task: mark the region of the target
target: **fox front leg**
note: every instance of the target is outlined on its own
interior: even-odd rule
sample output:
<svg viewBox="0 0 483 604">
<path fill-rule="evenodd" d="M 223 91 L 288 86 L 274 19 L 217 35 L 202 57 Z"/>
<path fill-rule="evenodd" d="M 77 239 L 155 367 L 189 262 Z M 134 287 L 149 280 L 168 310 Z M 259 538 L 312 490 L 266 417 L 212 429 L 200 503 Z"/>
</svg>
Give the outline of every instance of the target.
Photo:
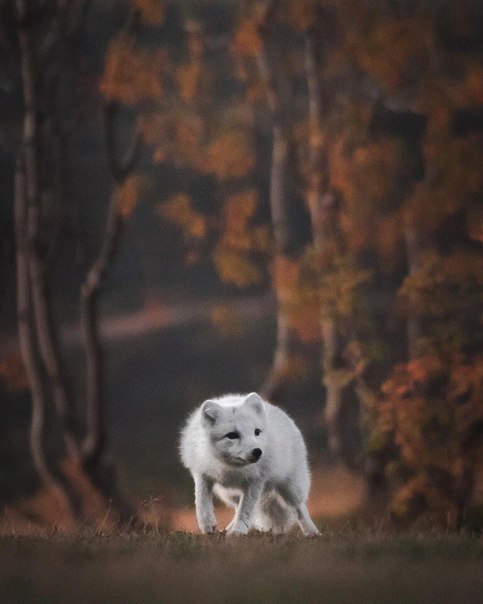
<svg viewBox="0 0 483 604">
<path fill-rule="evenodd" d="M 227 531 L 227 535 L 242 535 L 247 534 L 252 527 L 255 507 L 261 495 L 263 487 L 263 482 L 254 482 L 249 485 L 246 491 L 242 494 L 240 502 L 237 508 L 235 516 Z"/>
<path fill-rule="evenodd" d="M 193 475 L 195 486 L 195 496 L 196 516 L 200 530 L 204 533 L 214 533 L 217 529 L 217 524 L 213 506 L 213 481 L 200 474 L 195 474 Z"/>
</svg>

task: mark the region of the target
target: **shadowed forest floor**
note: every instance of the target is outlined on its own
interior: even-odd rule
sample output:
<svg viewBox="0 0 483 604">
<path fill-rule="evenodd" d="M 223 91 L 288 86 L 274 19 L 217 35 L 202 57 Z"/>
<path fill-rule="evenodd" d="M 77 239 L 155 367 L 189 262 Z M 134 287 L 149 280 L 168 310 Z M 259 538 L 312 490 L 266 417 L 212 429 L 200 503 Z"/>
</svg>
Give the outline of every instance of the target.
<svg viewBox="0 0 483 604">
<path fill-rule="evenodd" d="M 372 528 L 346 526 L 336 529 L 325 529 L 323 539 L 305 540 L 297 534 L 281 537 L 257 535 L 227 540 L 222 534 L 211 537 L 176 532 L 164 533 L 94 535 L 87 533 L 71 536 L 52 535 L 48 537 L 4 537 L 0 539 L 0 601 L 4 604 L 101 602 L 106 603 L 198 603 L 315 602 L 363 604 L 390 603 L 480 603 L 483 591 L 483 542 L 478 538 L 435 531 L 397 535 Z"/>
<path fill-rule="evenodd" d="M 311 494 L 308 504 L 311 515 L 315 518 L 327 518 L 333 521 L 354 516 L 363 503 L 364 491 L 363 479 L 360 474 L 352 473 L 340 466 L 318 467 L 313 469 Z M 60 533 L 72 533 L 77 531 L 72 518 L 49 491 L 41 490 L 30 497 L 22 498 L 12 502 L 3 509 L 3 522 L 0 521 L 0 536 L 22 535 L 27 536 L 48 534 L 54 526 Z M 185 499 L 179 496 L 171 497 L 171 502 L 181 499 L 182 504 L 177 506 L 167 504 L 167 499 L 163 494 L 163 487 L 153 485 L 153 493 L 161 495 L 136 501 L 143 518 L 149 525 L 165 530 L 197 532 L 198 528 L 193 500 L 194 496 L 191 477 L 187 477 L 187 493 Z M 233 510 L 220 503 L 216 511 L 219 529 L 224 528 L 230 521 L 233 515 Z M 101 506 L 97 511 L 98 524 L 93 525 L 104 532 L 112 524 L 112 520 Z M 66 467 L 72 477 L 76 473 Z"/>
<path fill-rule="evenodd" d="M 320 517 L 335 519 L 353 515 L 363 502 L 363 493 L 364 489 L 363 480 L 360 474 L 352 473 L 340 466 L 330 468 L 313 468 L 312 473 L 312 484 L 311 493 L 308 505 L 311 516 L 315 518 Z M 173 509 L 170 516 L 170 527 L 177 531 L 197 531 L 197 522 L 193 503 L 188 507 Z M 216 514 L 219 528 L 227 527 L 233 516 L 233 510 L 219 504 Z"/>
</svg>

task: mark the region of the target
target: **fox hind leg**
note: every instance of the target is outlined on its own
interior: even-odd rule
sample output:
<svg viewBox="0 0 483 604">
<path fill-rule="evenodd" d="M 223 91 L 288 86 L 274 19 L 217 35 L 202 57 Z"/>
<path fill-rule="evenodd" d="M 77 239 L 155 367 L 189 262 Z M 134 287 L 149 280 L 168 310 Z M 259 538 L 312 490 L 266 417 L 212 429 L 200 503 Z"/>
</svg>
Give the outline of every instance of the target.
<svg viewBox="0 0 483 604">
<path fill-rule="evenodd" d="M 275 492 L 273 492 L 264 496 L 257 507 L 255 525 L 256 529 L 263 532 L 270 532 L 274 534 L 280 534 L 288 532 L 297 519 L 293 510 L 285 504 Z"/>
<path fill-rule="evenodd" d="M 302 531 L 305 536 L 310 537 L 321 536 L 320 532 L 312 520 L 309 514 L 307 507 L 305 503 L 299 505 L 297 509 L 298 523 Z"/>
<path fill-rule="evenodd" d="M 320 536 L 320 532 L 312 520 L 309 513 L 304 499 L 305 499 L 303 490 L 294 485 L 286 484 L 283 488 L 279 490 L 280 495 L 287 504 L 295 510 L 297 517 L 297 521 L 304 536 L 311 537 Z"/>
</svg>

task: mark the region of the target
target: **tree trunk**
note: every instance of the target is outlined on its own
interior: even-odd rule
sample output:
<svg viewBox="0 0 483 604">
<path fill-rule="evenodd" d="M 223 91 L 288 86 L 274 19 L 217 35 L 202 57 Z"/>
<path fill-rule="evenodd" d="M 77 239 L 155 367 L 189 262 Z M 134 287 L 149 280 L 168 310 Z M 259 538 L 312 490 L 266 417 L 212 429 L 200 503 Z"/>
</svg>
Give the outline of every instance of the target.
<svg viewBox="0 0 483 604">
<path fill-rule="evenodd" d="M 37 69 L 38 59 L 34 53 L 41 44 L 52 48 L 65 27 L 70 28 L 66 35 L 75 34 L 88 3 L 83 1 L 84 8 L 68 23 L 70 15 L 66 5 L 59 3 L 44 39 L 36 39 L 33 25 L 28 22 L 28 6 L 23 0 L 17 0 L 17 13 L 19 24 L 19 40 L 25 103 L 22 154 L 23 175 L 18 171 L 19 192 L 22 181 L 25 186 L 24 208 L 18 210 L 19 218 L 24 210 L 26 245 L 20 247 L 25 250 L 20 256 L 19 300 L 25 306 L 24 298 L 28 301 L 30 343 L 27 338 L 25 320 L 21 321 L 24 358 L 29 346 L 38 347 L 45 375 L 32 347 L 28 360 L 34 401 L 31 436 L 31 443 L 34 462 L 43 482 L 56 487 L 68 501 L 75 516 L 82 515 L 82 498 L 68 476 L 60 471 L 52 460 L 48 460 L 44 448 L 45 411 L 47 402 L 52 398 L 55 413 L 50 427 L 59 430 L 70 461 L 74 461 L 76 473 L 91 481 L 107 506 L 111 505 L 118 510 L 123 524 L 133 517 L 133 511 L 123 500 L 116 484 L 113 466 L 101 459 L 105 442 L 103 387 L 103 368 L 97 330 L 97 296 L 100 282 L 108 262 L 117 251 L 122 221 L 116 210 L 114 195 L 110 205 L 106 240 L 97 261 L 92 266 L 82 290 L 82 313 L 86 336 L 88 377 L 86 411 L 86 437 L 81 446 L 69 423 L 73 420 L 73 405 L 64 385 L 60 361 L 51 318 L 51 302 L 48 294 L 46 258 L 40 251 L 41 227 L 41 202 L 48 191 L 41 191 L 40 173 L 47 170 L 40 157 L 41 138 L 45 133 L 40 124 L 39 96 L 46 93 L 46 83 Z M 123 163 L 118 162 L 113 170 L 114 160 L 109 156 L 110 166 L 115 174 L 116 183 L 120 184 L 130 170 L 139 145 L 139 138 L 137 130 L 136 135 Z M 113 146 L 112 129 L 106 128 L 109 149 Z M 42 146 L 48 150 L 52 150 L 54 141 L 49 139 Z"/>
<path fill-rule="evenodd" d="M 331 319 L 321 319 L 321 328 L 323 344 L 322 358 L 323 382 L 326 392 L 326 397 L 324 411 L 324 422 L 327 433 L 329 452 L 336 458 L 340 457 L 341 453 L 341 443 L 339 422 L 339 418 L 342 405 L 342 399 L 344 387 L 347 386 L 346 377 L 340 364 L 339 339 L 335 322 Z"/>
<path fill-rule="evenodd" d="M 106 148 L 110 169 L 114 177 L 114 189 L 109 203 L 104 237 L 99 254 L 90 267 L 81 289 L 81 326 L 83 330 L 86 361 L 86 430 L 82 445 L 82 453 L 85 466 L 91 478 L 103 494 L 112 504 L 119 514 L 120 524 L 139 524 L 137 512 L 124 498 L 119 490 L 114 465 L 105 459 L 106 441 L 104 364 L 103 353 L 100 341 L 98 305 L 99 297 L 105 273 L 118 251 L 125 224 L 125 220 L 117 204 L 116 190 L 121 187 L 134 168 L 140 149 L 141 135 L 137 122 L 130 145 L 121 160 L 116 153 L 114 120 L 117 106 L 113 103 L 108 103 L 105 109 L 105 124 Z"/>
<path fill-rule="evenodd" d="M 288 209 L 287 188 L 287 176 L 289 169 L 289 149 L 288 118 L 284 106 L 288 99 L 289 93 L 281 75 L 276 79 L 274 71 L 275 60 L 271 57 L 267 31 L 268 23 L 263 23 L 260 28 L 262 44 L 261 49 L 256 56 L 257 67 L 272 120 L 272 156 L 271 160 L 269 201 L 275 249 L 274 265 L 290 258 L 291 249 L 295 239 Z M 276 285 L 277 309 L 277 324 L 275 350 L 271 368 L 261 388 L 261 392 L 265 397 L 275 399 L 279 397 L 281 388 L 289 376 L 291 362 L 294 356 L 297 342 L 296 335 L 291 325 L 286 292 Z M 267 3 L 267 10 L 270 14 L 277 3 Z"/>
<path fill-rule="evenodd" d="M 85 420 L 86 428 L 81 447 L 84 465 L 90 477 L 102 494 L 112 505 L 119 515 L 119 522 L 123 525 L 142 526 L 136 509 L 124 498 L 119 488 L 114 464 L 106 458 L 105 390 L 103 353 L 100 341 L 98 303 L 105 274 L 113 259 L 117 255 L 125 223 L 125 217 L 118 205 L 117 193 L 133 170 L 141 150 L 141 131 L 137 120 L 130 143 L 120 156 L 116 142 L 116 127 L 115 120 L 119 107 L 115 101 L 109 100 L 104 107 L 104 132 L 108 166 L 114 180 L 114 189 L 109 202 L 104 236 L 99 253 L 89 268 L 84 282 L 81 287 L 80 309 L 86 362 L 86 413 Z M 125 38 L 131 37 L 140 23 L 139 11 L 133 7 L 120 35 Z"/>
<path fill-rule="evenodd" d="M 404 232 L 406 247 L 406 254 L 408 270 L 408 275 L 412 276 L 418 272 L 421 268 L 422 260 L 422 248 L 421 233 L 414 217 L 408 212 L 405 218 Z M 408 300 L 407 323 L 407 333 L 408 359 L 412 359 L 417 358 L 419 342 L 422 335 L 422 321 L 417 312 L 416 303 L 413 297 L 410 295 Z"/>
<path fill-rule="evenodd" d="M 270 179 L 270 206 L 273 232 L 275 243 L 275 263 L 285 259 L 290 240 L 286 201 L 286 185 L 285 180 L 288 167 L 288 145 L 284 129 L 279 125 L 275 125 L 273 129 L 272 160 Z M 276 289 L 277 303 L 277 325 L 275 351 L 271 369 L 261 389 L 262 394 L 268 398 L 276 398 L 280 388 L 290 374 L 290 364 L 293 357 L 296 343 L 296 337 L 290 322 L 288 307 L 289 302 L 279 285 Z"/>
<path fill-rule="evenodd" d="M 25 173 L 23 167 L 23 161 L 20 156 L 17 164 L 16 175 L 15 200 L 15 213 L 17 252 L 17 299 L 18 329 L 21 352 L 32 395 L 32 410 L 30 436 L 30 445 L 34 466 L 45 488 L 49 489 L 60 502 L 64 509 L 70 510 L 74 518 L 79 518 L 82 514 L 82 503 L 76 491 L 55 465 L 54 460 L 50 459 L 45 448 L 45 436 L 48 389 L 45 384 L 41 365 L 37 358 L 36 349 L 36 339 L 34 335 L 31 301 L 35 294 L 34 289 L 30 285 L 29 257 L 32 253 L 30 239 L 27 226 L 27 211 L 25 200 L 26 194 Z"/>
<path fill-rule="evenodd" d="M 319 67 L 316 55 L 314 32 L 306 33 L 305 44 L 305 65 L 308 96 L 309 132 L 308 174 L 305 193 L 311 221 L 313 247 L 322 264 L 331 263 L 343 250 L 342 235 L 339 224 L 339 207 L 334 193 L 329 190 L 327 157 L 323 142 L 322 127 L 322 92 L 320 82 Z M 324 421 L 328 439 L 329 452 L 336 457 L 341 456 L 341 430 L 340 417 L 343 400 L 343 393 L 348 384 L 349 369 L 343 361 L 343 340 L 335 320 L 331 315 L 330 309 L 321 309 L 320 325 L 322 338 L 322 381 L 326 391 L 326 398 L 324 410 Z M 328 256 L 327 261 L 322 259 L 323 255 Z"/>
<path fill-rule="evenodd" d="M 30 447 L 33 464 L 44 487 L 50 490 L 59 501 L 64 509 L 76 511 L 61 482 L 51 470 L 45 449 L 44 436 L 46 413 L 46 396 L 42 373 L 35 351 L 35 340 L 32 327 L 32 317 L 30 300 L 29 257 L 30 246 L 27 225 L 26 180 L 21 152 L 16 164 L 15 183 L 15 194 L 14 211 L 16 238 L 17 307 L 17 320 L 20 349 L 31 392 L 32 402 L 32 411 L 30 429 Z"/>
<path fill-rule="evenodd" d="M 81 325 L 83 330 L 86 361 L 86 431 L 82 446 L 83 462 L 90 477 L 96 486 L 119 514 L 119 521 L 122 525 L 139 524 L 136 510 L 125 499 L 119 490 L 114 465 L 105 458 L 106 441 L 104 364 L 99 332 L 98 301 L 103 278 L 109 263 L 117 252 L 123 227 L 123 221 L 117 210 L 115 195 L 112 196 L 108 210 L 105 239 L 100 254 L 91 266 L 81 289 Z"/>
<path fill-rule="evenodd" d="M 17 292 L 19 339 L 32 393 L 32 413 L 30 442 L 34 464 L 44 485 L 53 489 L 77 517 L 80 513 L 80 502 L 74 491 L 55 466 L 54 460 L 49 460 L 45 450 L 44 437 L 47 404 L 50 394 L 46 386 L 41 365 L 37 360 L 36 345 L 45 364 L 47 381 L 53 388 L 56 410 L 65 413 L 67 406 L 58 369 L 55 365 L 55 352 L 52 343 L 46 296 L 44 268 L 37 249 L 39 233 L 40 206 L 39 151 L 40 147 L 38 87 L 39 83 L 31 31 L 25 24 L 28 14 L 26 2 L 16 0 L 16 10 L 23 90 L 24 111 L 22 141 L 16 168 L 15 211 L 17 246 Z"/>
<path fill-rule="evenodd" d="M 321 89 L 318 71 L 313 37 L 312 33 L 307 33 L 305 40 L 305 65 L 308 95 L 309 139 L 309 154 L 308 158 L 309 172 L 306 187 L 306 198 L 311 221 L 312 239 L 316 251 L 320 251 L 324 245 L 325 241 L 323 234 L 323 223 L 322 198 L 324 189 L 327 183 L 327 178 L 322 174 L 327 163 L 324 150 L 321 121 Z"/>
<path fill-rule="evenodd" d="M 84 459 L 93 461 L 97 460 L 103 452 L 106 443 L 105 430 L 104 397 L 104 375 L 103 358 L 98 327 L 99 320 L 98 313 L 98 300 L 100 287 L 108 264 L 117 251 L 122 230 L 123 222 L 117 210 L 115 196 L 112 195 L 108 210 L 105 238 L 99 255 L 95 260 L 88 271 L 87 276 L 81 288 L 81 325 L 83 330 L 86 359 L 86 431 L 82 446 Z"/>
</svg>

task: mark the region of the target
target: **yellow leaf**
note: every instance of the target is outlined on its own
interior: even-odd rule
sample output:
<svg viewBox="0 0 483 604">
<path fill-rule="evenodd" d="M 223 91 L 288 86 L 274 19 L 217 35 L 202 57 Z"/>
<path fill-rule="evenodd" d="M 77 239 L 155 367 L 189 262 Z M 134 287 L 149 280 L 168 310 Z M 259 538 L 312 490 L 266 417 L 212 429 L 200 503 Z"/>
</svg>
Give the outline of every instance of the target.
<svg viewBox="0 0 483 604">
<path fill-rule="evenodd" d="M 132 213 L 140 197 L 142 189 L 142 179 L 137 175 L 131 175 L 120 185 L 116 187 L 113 193 L 116 199 L 117 212 L 124 218 L 128 218 Z"/>
<path fill-rule="evenodd" d="M 253 56 L 257 54 L 261 51 L 261 44 L 262 44 L 259 31 L 259 24 L 255 18 L 249 18 L 242 21 L 236 33 L 232 48 L 232 52 L 236 57 Z"/>
<path fill-rule="evenodd" d="M 163 95 L 161 83 L 161 77 L 166 67 L 166 57 L 164 52 L 151 53 L 135 48 L 133 41 L 122 38 L 118 38 L 111 43 L 107 51 L 104 72 L 100 84 L 100 90 L 106 97 L 132 106 L 147 101 L 160 101 Z"/>
<path fill-rule="evenodd" d="M 193 103 L 198 96 L 200 88 L 203 71 L 201 62 L 197 61 L 194 61 L 179 68 L 176 73 L 176 78 L 178 85 L 181 98 L 185 103 Z"/>
<path fill-rule="evenodd" d="M 145 23 L 149 25 L 160 25 L 164 22 L 165 16 L 165 8 L 163 3 L 159 0 L 133 0 L 135 6 L 141 13 L 142 18 Z"/>
<path fill-rule="evenodd" d="M 237 316 L 229 306 L 225 304 L 219 304 L 214 307 L 211 312 L 211 320 L 212 322 L 224 336 L 232 336 L 241 332 L 241 324 L 239 319 Z"/>
<path fill-rule="evenodd" d="M 191 239 L 200 240 L 205 238 L 207 230 L 206 218 L 203 215 L 193 208 L 191 197 L 185 194 L 178 194 L 159 205 L 159 212 L 165 219 L 179 227 L 187 240 Z"/>
<path fill-rule="evenodd" d="M 237 251 L 233 251 L 222 246 L 217 246 L 213 258 L 215 266 L 222 280 L 227 283 L 232 283 L 239 287 L 245 287 L 249 285 L 259 283 L 261 276 L 261 272 L 251 260 Z"/>
<path fill-rule="evenodd" d="M 226 180 L 232 178 L 239 178 L 247 175 L 254 166 L 254 155 L 250 139 L 246 132 L 240 131 L 223 133 L 208 146 L 204 160 L 204 168 L 206 172 L 213 173 L 221 180 Z"/>
</svg>

